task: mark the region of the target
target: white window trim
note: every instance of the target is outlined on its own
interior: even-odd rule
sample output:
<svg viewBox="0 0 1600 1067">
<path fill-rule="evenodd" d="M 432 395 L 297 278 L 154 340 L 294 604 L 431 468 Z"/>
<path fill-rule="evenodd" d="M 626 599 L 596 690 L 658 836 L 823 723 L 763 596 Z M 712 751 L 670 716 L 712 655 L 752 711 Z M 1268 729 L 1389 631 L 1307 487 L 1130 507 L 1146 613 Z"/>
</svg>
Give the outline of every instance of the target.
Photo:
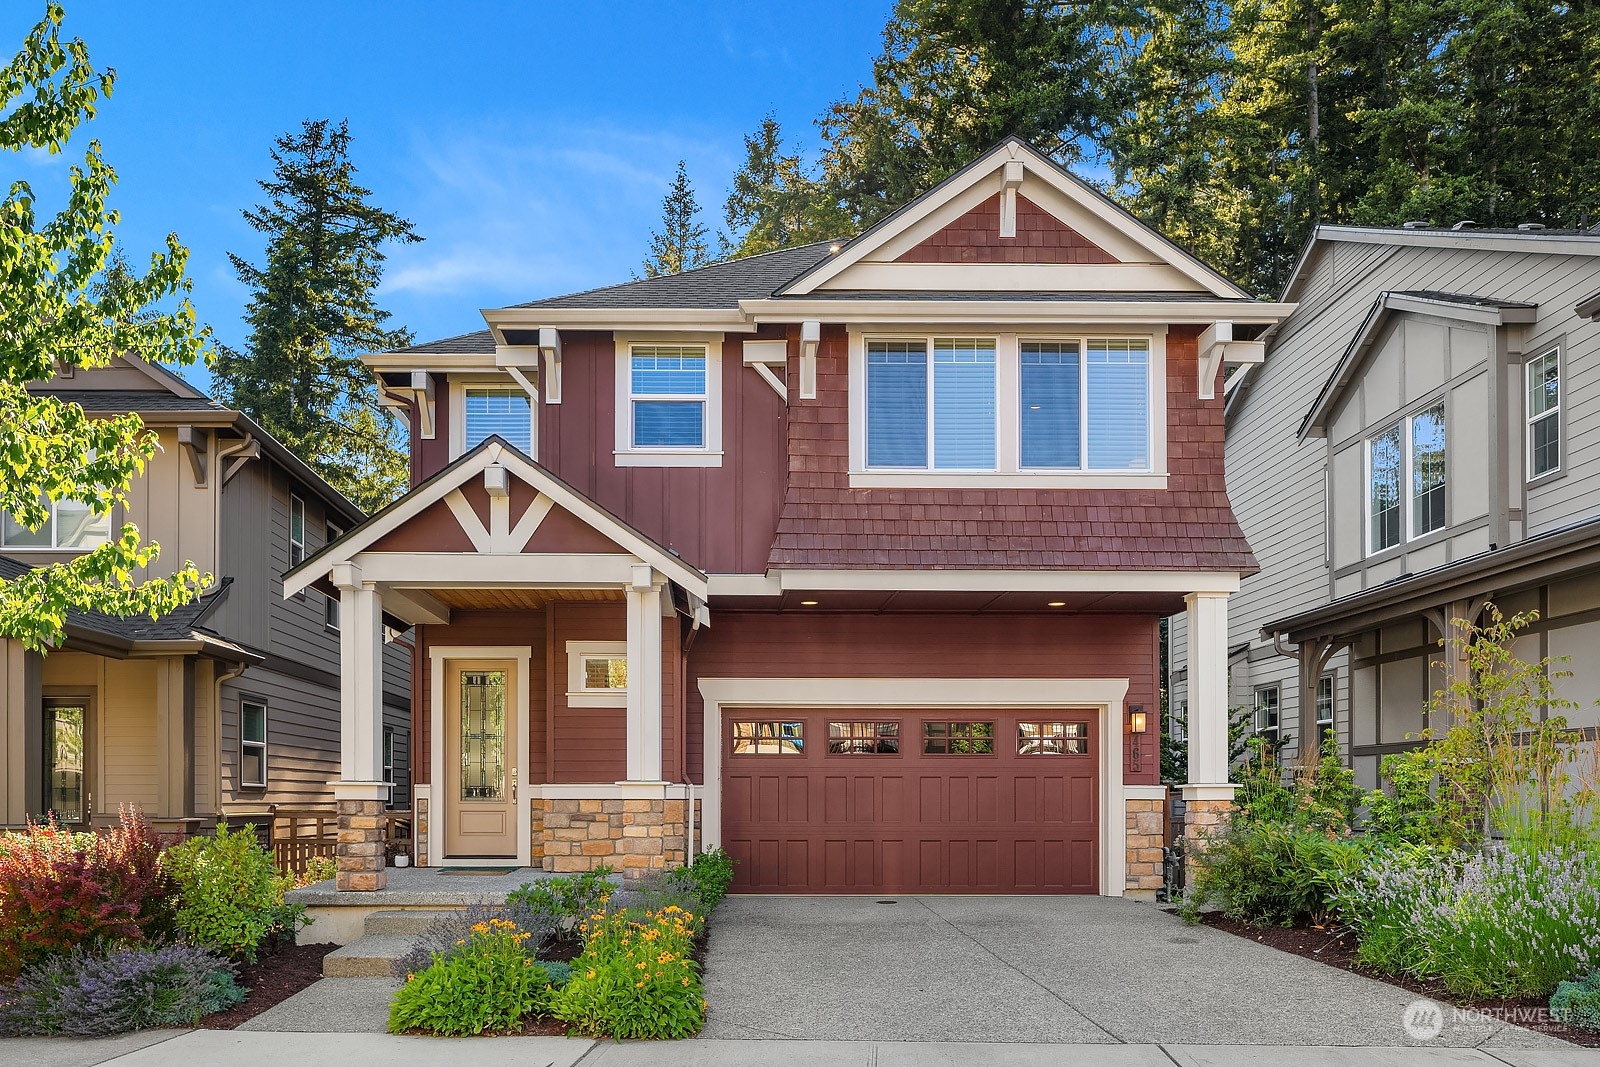
<svg viewBox="0 0 1600 1067">
<path fill-rule="evenodd" d="M 1079 327 L 1054 331 L 1007 331 L 965 326 L 925 331 L 849 330 L 848 386 L 849 394 L 849 484 L 851 488 L 1054 488 L 1165 489 L 1167 482 L 1167 406 L 1166 327 L 1130 330 L 1125 326 Z M 996 341 L 996 470 L 888 470 L 866 466 L 866 343 L 870 340 L 924 339 L 973 336 Z M 1078 341 L 1081 359 L 1089 340 L 1139 339 L 1149 342 L 1148 407 L 1150 420 L 1148 446 L 1151 467 L 1146 471 L 1103 471 L 1020 467 L 1020 348 L 1022 341 Z"/>
<path fill-rule="evenodd" d="M 62 553 L 87 553 L 102 545 L 109 543 L 115 535 L 115 507 L 108 517 L 108 534 L 106 538 L 83 546 L 60 546 L 58 542 L 60 526 L 57 510 L 61 501 L 51 501 L 49 505 L 51 537 L 52 544 L 48 546 L 11 545 L 4 542 L 0 536 L 0 548 L 8 554 L 33 552 Z"/>
<path fill-rule="evenodd" d="M 1283 717 L 1282 692 L 1280 686 L 1274 684 L 1256 687 L 1253 692 L 1252 727 L 1255 736 L 1270 736 L 1274 744 L 1282 739 Z M 1274 694 L 1273 704 L 1277 717 L 1277 725 L 1270 727 L 1263 727 L 1261 721 L 1263 707 L 1261 699 L 1264 694 L 1270 692 Z"/>
<path fill-rule="evenodd" d="M 270 777 L 268 743 L 270 732 L 270 709 L 267 700 L 250 697 L 241 698 L 239 716 L 239 741 L 240 745 L 239 784 L 240 788 L 265 788 Z M 246 705 L 259 707 L 262 712 L 262 740 L 258 742 L 245 739 L 244 721 Z M 261 777 L 259 781 L 246 780 L 244 755 L 247 748 L 259 748 L 261 755 Z"/>
<path fill-rule="evenodd" d="M 394 743 L 397 732 L 395 728 L 390 726 L 384 726 L 382 734 L 383 781 L 392 786 L 394 782 Z"/>
<path fill-rule="evenodd" d="M 288 570 L 292 570 L 309 557 L 309 547 L 306 541 L 307 533 L 307 514 L 304 499 L 292 491 L 289 496 L 289 504 L 287 528 L 288 540 Z M 300 519 L 300 537 L 297 541 L 294 533 L 295 513 L 298 508 Z M 298 600 L 304 600 L 304 590 L 294 594 Z"/>
<path fill-rule="evenodd" d="M 1566 390 L 1565 369 L 1563 361 L 1563 348 L 1560 344 L 1551 346 L 1525 362 L 1523 377 L 1524 439 L 1526 459 L 1526 479 L 1529 483 L 1540 482 L 1564 471 L 1566 440 L 1564 418 L 1564 403 Z M 1552 355 L 1556 361 L 1558 380 L 1557 402 L 1554 407 L 1535 415 L 1529 410 L 1530 376 L 1533 366 Z M 1559 434 L 1556 466 L 1547 471 L 1535 472 L 1533 466 L 1535 456 L 1533 432 L 1535 423 L 1552 417 L 1556 419 Z"/>
<path fill-rule="evenodd" d="M 461 377 L 451 376 L 449 383 L 449 457 L 452 462 L 465 453 L 465 398 L 468 390 L 483 389 L 510 392 L 525 392 L 519 384 L 507 375 L 471 375 Z M 530 458 L 538 460 L 538 400 L 530 396 Z"/>
<path fill-rule="evenodd" d="M 1421 538 L 1437 535 L 1451 526 L 1450 488 L 1450 406 L 1444 395 L 1434 395 L 1405 414 L 1368 433 L 1363 440 L 1364 481 L 1363 485 L 1364 557 L 1369 558 L 1398 550 Z M 1414 530 L 1414 421 L 1416 416 L 1437 407 L 1442 408 L 1445 433 L 1445 513 L 1443 523 L 1437 528 L 1419 533 Z M 1400 431 L 1401 459 L 1399 503 L 1400 513 L 1400 539 L 1395 544 L 1379 548 L 1373 545 L 1372 502 L 1372 445 L 1376 438 L 1396 428 Z"/>
<path fill-rule="evenodd" d="M 602 690 L 585 688 L 584 659 L 590 657 L 627 658 L 627 641 L 567 641 L 568 670 L 567 701 L 569 707 L 592 707 L 623 708 L 627 707 L 627 690 L 608 689 Z"/>
<path fill-rule="evenodd" d="M 720 333 L 649 333 L 615 334 L 615 412 L 614 461 L 618 467 L 721 467 L 723 463 L 723 439 L 722 354 L 724 335 Z M 704 345 L 706 354 L 705 445 L 699 448 L 660 448 L 634 447 L 632 441 L 631 353 L 634 345 Z"/>
</svg>

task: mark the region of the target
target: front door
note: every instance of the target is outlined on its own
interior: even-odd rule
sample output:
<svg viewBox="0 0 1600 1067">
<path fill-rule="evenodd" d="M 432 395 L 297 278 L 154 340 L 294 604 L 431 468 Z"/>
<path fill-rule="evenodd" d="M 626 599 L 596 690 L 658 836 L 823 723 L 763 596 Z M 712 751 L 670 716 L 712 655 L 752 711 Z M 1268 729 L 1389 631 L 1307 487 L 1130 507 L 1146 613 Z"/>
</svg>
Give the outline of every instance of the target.
<svg viewBox="0 0 1600 1067">
<path fill-rule="evenodd" d="M 520 741 L 517 735 L 517 665 L 515 661 L 448 661 L 446 665 L 445 770 L 446 859 L 517 859 L 517 805 Z"/>
</svg>

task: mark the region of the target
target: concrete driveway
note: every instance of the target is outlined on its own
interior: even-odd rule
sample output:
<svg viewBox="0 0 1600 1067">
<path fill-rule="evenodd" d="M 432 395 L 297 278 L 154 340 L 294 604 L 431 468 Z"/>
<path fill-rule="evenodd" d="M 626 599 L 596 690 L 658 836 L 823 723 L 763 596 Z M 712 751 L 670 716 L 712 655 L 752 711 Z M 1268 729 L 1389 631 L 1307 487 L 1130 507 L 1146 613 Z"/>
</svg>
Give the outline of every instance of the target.
<svg viewBox="0 0 1600 1067">
<path fill-rule="evenodd" d="M 784 1038 L 874 1041 L 1050 1042 L 1302 1045 L 1411 1045 L 1401 1015 L 1417 995 L 1205 927 L 1192 927 L 1153 905 L 1100 897 L 1037 897 L 901 896 L 886 904 L 869 897 L 729 897 L 712 922 L 706 981 L 711 1010 L 704 1038 Z M 1571 1046 L 1529 1031 L 1488 1021 L 1450 1020 L 1433 1045 L 1534 1048 Z"/>
</svg>

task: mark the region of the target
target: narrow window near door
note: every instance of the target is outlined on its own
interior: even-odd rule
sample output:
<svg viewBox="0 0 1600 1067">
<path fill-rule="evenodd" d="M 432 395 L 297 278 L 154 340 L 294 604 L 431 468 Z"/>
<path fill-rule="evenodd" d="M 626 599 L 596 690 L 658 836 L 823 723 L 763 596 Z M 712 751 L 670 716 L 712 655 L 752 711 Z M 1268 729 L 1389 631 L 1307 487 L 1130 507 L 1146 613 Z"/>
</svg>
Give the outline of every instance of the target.
<svg viewBox="0 0 1600 1067">
<path fill-rule="evenodd" d="M 875 721 L 829 722 L 829 753 L 845 755 L 886 754 L 896 754 L 900 753 L 899 723 Z"/>
<path fill-rule="evenodd" d="M 1324 675 L 1319 678 L 1316 696 L 1316 716 L 1319 744 L 1334 733 L 1334 676 Z"/>
<path fill-rule="evenodd" d="M 61 823 L 78 823 L 84 821 L 86 814 L 85 770 L 86 766 L 86 706 L 80 703 L 52 703 L 45 706 L 45 807 Z"/>
<path fill-rule="evenodd" d="M 248 787 L 265 787 L 267 780 L 267 705 L 261 701 L 242 700 L 241 705 L 240 746 L 240 785 Z"/>
<path fill-rule="evenodd" d="M 737 755 L 803 755 L 805 743 L 803 723 L 782 721 L 740 721 L 732 723 L 732 754 Z"/>
<path fill-rule="evenodd" d="M 1082 722 L 1031 722 L 1026 721 L 1018 723 L 1018 742 L 1017 751 L 1019 755 L 1084 755 L 1088 753 L 1088 737 L 1087 724 Z"/>
<path fill-rule="evenodd" d="M 992 755 L 995 751 L 995 725 L 993 721 L 975 722 L 924 721 L 923 726 L 923 753 L 928 754 L 959 755 Z"/>
<path fill-rule="evenodd" d="M 701 449 L 706 447 L 708 392 L 707 358 L 705 346 L 636 345 L 631 348 L 630 372 L 631 446 L 637 448 Z"/>
<path fill-rule="evenodd" d="M 1276 744 L 1280 734 L 1280 691 L 1276 685 L 1255 689 L 1255 733 L 1271 744 Z"/>
<path fill-rule="evenodd" d="M 498 436 L 525 454 L 531 454 L 532 415 L 530 398 L 523 389 L 511 387 L 469 387 L 463 389 L 463 451 L 469 451 L 491 436 Z"/>
<path fill-rule="evenodd" d="M 1527 447 L 1529 458 L 1529 479 L 1538 478 L 1559 470 L 1561 463 L 1561 390 L 1560 351 L 1557 347 L 1527 363 Z"/>
<path fill-rule="evenodd" d="M 507 676 L 504 670 L 463 671 L 460 676 L 461 739 L 460 750 L 461 800 L 499 800 L 505 796 L 506 782 L 506 700 Z"/>
</svg>

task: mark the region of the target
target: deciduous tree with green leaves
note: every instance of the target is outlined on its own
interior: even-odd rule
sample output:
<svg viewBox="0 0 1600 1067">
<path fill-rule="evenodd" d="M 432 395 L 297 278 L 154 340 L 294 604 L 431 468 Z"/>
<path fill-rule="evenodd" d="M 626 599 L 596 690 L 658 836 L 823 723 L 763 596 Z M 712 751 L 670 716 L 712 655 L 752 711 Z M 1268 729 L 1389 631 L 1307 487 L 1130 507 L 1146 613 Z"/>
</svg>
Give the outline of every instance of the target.
<svg viewBox="0 0 1600 1067">
<path fill-rule="evenodd" d="M 6 522 L 34 531 L 49 521 L 56 502 L 74 502 L 104 516 L 126 500 L 132 479 L 142 473 L 158 445 L 136 414 L 90 419 L 79 405 L 55 396 L 31 394 L 27 388 L 50 380 L 58 368 L 88 369 L 105 366 L 119 356 L 186 365 L 203 356 L 209 340 L 188 300 L 187 251 L 172 233 L 143 273 L 120 269 L 113 285 L 105 282 L 120 215 L 106 203 L 117 176 L 95 140 L 88 142 L 81 163 L 68 169 L 65 207 L 41 220 L 33 187 L 26 180 L 13 182 L 0 206 L 0 503 Z M 125 523 L 107 543 L 0 583 L 0 636 L 18 639 L 30 650 L 44 651 L 61 643 L 69 610 L 160 616 L 188 602 L 210 582 L 189 562 L 167 577 L 145 577 L 159 555 L 159 544 L 143 542 L 134 525 Z M 13 58 L 0 69 L 0 152 L 58 154 L 114 88 L 115 71 L 96 69 L 82 39 L 61 39 L 64 9 L 52 2 Z"/>
<path fill-rule="evenodd" d="M 212 364 L 215 398 L 250 415 L 354 502 L 370 513 L 401 495 L 408 484 L 407 456 L 400 443 L 401 427 L 392 411 L 380 406 L 375 376 L 359 359 L 362 354 L 405 347 L 414 340 L 409 330 L 388 327 L 389 313 L 376 304 L 387 244 L 420 242 L 409 221 L 370 203 L 371 190 L 356 183 L 347 122 L 305 121 L 300 131 L 278 137 L 272 150 L 274 177 L 257 183 L 270 199 L 243 215 L 254 229 L 267 235 L 266 261 L 259 266 L 238 255 L 229 254 L 238 277 L 252 290 L 245 317 L 251 331 L 244 349 L 221 346 Z"/>
<path fill-rule="evenodd" d="M 700 208 L 687 175 L 685 163 L 679 160 L 673 184 L 663 200 L 663 215 L 661 229 L 650 235 L 650 255 L 642 262 L 646 279 L 679 273 L 709 263 L 711 259 L 708 240 L 709 229 L 697 220 Z"/>
</svg>

